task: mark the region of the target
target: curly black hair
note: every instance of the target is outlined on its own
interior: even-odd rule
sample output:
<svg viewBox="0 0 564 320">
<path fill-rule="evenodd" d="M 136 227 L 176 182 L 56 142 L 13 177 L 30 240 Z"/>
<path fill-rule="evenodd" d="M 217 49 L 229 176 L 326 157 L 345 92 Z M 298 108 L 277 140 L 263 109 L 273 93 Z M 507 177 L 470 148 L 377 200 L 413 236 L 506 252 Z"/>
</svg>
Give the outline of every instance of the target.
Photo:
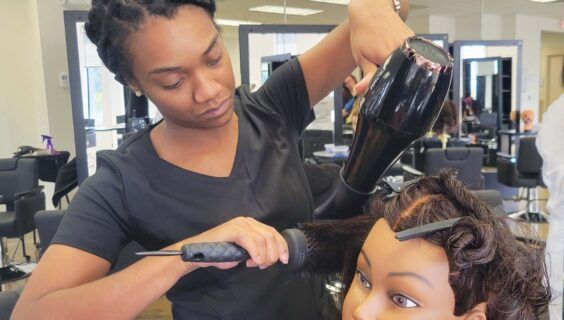
<svg viewBox="0 0 564 320">
<path fill-rule="evenodd" d="M 96 45 L 99 56 L 107 68 L 115 74 L 115 79 L 125 85 L 133 79 L 130 62 L 130 55 L 127 49 L 127 40 L 130 33 L 138 30 L 146 18 L 151 15 L 162 16 L 168 18 L 174 17 L 178 11 L 178 8 L 187 5 L 197 6 L 205 10 L 212 20 L 216 10 L 215 0 L 93 0 L 85 27 L 88 38 Z"/>
<path fill-rule="evenodd" d="M 424 237 L 428 241 L 443 248 L 447 256 L 450 270 L 449 281 L 455 297 L 454 316 L 464 315 L 479 303 L 486 302 L 486 315 L 488 319 L 533 320 L 547 305 L 551 297 L 546 268 L 544 262 L 544 248 L 517 240 L 505 221 L 505 217 L 495 216 L 484 203 L 465 188 L 463 184 L 444 171 L 437 177 L 426 177 L 408 187 L 395 197 L 390 197 L 383 193 L 375 196 L 371 201 L 369 213 L 349 220 L 326 223 L 310 223 L 302 226 L 308 236 L 316 239 L 319 253 L 308 266 L 310 271 L 321 273 L 330 273 L 341 269 L 345 288 L 342 293 L 342 301 L 351 284 L 355 274 L 357 257 L 363 244 L 376 221 L 381 218 L 385 219 L 395 233 L 400 231 L 430 223 L 462 217 L 451 229 L 436 232 Z"/>
</svg>

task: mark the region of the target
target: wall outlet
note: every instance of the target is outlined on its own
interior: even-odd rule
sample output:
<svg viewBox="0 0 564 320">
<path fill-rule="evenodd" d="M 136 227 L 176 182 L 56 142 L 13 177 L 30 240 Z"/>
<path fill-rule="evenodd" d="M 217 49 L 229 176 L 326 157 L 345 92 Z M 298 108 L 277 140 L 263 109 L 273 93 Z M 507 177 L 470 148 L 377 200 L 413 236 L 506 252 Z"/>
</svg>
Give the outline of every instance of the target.
<svg viewBox="0 0 564 320">
<path fill-rule="evenodd" d="M 59 86 L 62 88 L 69 88 L 69 77 L 68 73 L 60 73 L 59 76 Z"/>
</svg>

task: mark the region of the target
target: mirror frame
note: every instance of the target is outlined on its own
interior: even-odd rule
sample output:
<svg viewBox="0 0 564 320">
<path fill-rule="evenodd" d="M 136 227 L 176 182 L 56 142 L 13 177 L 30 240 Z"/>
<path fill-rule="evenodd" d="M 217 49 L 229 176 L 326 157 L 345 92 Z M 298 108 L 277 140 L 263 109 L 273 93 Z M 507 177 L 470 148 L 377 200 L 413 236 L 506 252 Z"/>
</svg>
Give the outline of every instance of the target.
<svg viewBox="0 0 564 320">
<path fill-rule="evenodd" d="M 82 97 L 81 78 L 80 74 L 78 46 L 76 35 L 77 31 L 76 24 L 79 22 L 86 22 L 88 18 L 88 11 L 69 11 L 64 11 L 64 21 L 66 40 L 67 57 L 69 72 L 69 87 L 70 91 L 74 131 L 75 150 L 76 158 L 78 184 L 80 185 L 88 176 L 88 170 L 86 146 L 86 134 L 84 126 L 84 119 Z"/>
<path fill-rule="evenodd" d="M 517 62 L 515 78 L 517 79 L 516 84 L 516 94 L 515 109 L 512 110 L 520 111 L 521 107 L 521 97 L 522 75 L 522 40 L 464 40 L 462 41 L 454 41 L 453 45 L 454 61 L 455 65 L 454 69 L 453 84 L 453 100 L 458 107 L 458 118 L 462 120 L 462 109 L 460 104 L 461 98 L 460 86 L 462 81 L 461 58 L 461 49 L 465 46 L 478 46 L 501 47 L 508 47 L 512 46 L 517 48 Z M 462 121 L 459 121 L 458 138 L 460 138 L 462 127 Z M 489 57 L 481 57 L 485 59 Z"/>
<path fill-rule="evenodd" d="M 444 50 L 446 50 L 448 53 L 449 47 L 448 34 L 419 34 L 419 33 L 415 36 L 421 37 L 428 40 L 435 41 L 442 41 L 444 45 L 442 46 Z"/>
</svg>

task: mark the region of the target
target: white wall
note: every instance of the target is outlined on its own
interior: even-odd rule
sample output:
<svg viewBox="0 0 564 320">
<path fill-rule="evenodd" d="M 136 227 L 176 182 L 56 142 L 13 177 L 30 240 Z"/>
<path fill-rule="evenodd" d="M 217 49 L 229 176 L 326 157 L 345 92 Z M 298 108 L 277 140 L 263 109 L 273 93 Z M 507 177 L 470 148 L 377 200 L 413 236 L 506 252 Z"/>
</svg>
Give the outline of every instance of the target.
<svg viewBox="0 0 564 320">
<path fill-rule="evenodd" d="M 475 15 L 461 16 L 456 17 L 455 22 L 455 36 L 453 39 L 449 39 L 450 41 L 455 40 L 481 40 L 481 16 L 478 14 L 473 14 Z"/>
<path fill-rule="evenodd" d="M 416 33 L 429 33 L 429 17 L 427 16 L 409 16 L 406 22 L 409 27 Z"/>
<path fill-rule="evenodd" d="M 539 118 L 540 83 L 541 39 L 541 31 L 564 32 L 560 29 L 558 20 L 539 17 L 521 15 L 517 15 L 515 23 L 515 38 L 523 41 L 523 72 L 521 102 L 522 106 L 531 109 L 535 112 L 535 123 Z"/>
<path fill-rule="evenodd" d="M 548 67 L 549 69 L 548 60 L 549 56 L 564 56 L 564 33 L 554 33 L 542 32 L 541 41 L 542 46 L 541 50 L 540 73 L 540 106 L 539 115 L 542 121 L 542 114 L 553 101 L 549 96 L 548 87 L 549 83 L 548 74 Z M 561 84 L 561 93 L 564 93 L 564 84 Z M 558 74 L 559 69 L 555 70 Z"/>
<path fill-rule="evenodd" d="M 35 0 L 20 0 L 16 1 L 3 1 L 0 13 L 0 38 L 3 42 L 0 46 L 0 114 L 0 158 L 11 157 L 19 145 L 41 146 L 40 134 L 49 132 L 49 127 L 45 93 L 45 87 L 43 81 L 43 65 L 39 37 L 38 14 Z"/>
<path fill-rule="evenodd" d="M 448 38 L 450 42 L 455 39 L 456 21 L 454 18 L 441 16 L 435 16 L 431 15 L 433 16 L 429 16 L 429 28 L 428 33 L 435 34 L 444 33 L 448 33 Z"/>
<path fill-rule="evenodd" d="M 496 40 L 503 39 L 502 33 L 503 24 L 501 16 L 497 15 L 488 14 L 484 14 L 481 18 L 481 40 Z"/>
<path fill-rule="evenodd" d="M 222 26 L 222 35 L 223 41 L 229 53 L 231 60 L 235 77 L 236 84 L 238 87 L 241 83 L 240 58 L 239 45 L 238 28 L 234 27 Z"/>
<path fill-rule="evenodd" d="M 72 118 L 72 111 L 70 95 L 70 90 L 59 86 L 58 78 L 60 73 L 68 73 L 68 69 L 64 26 L 63 9 L 56 1 L 34 0 L 37 4 L 37 17 L 34 22 L 39 24 L 40 43 L 41 47 L 37 52 L 41 54 L 43 59 L 43 82 L 45 87 L 47 108 L 49 119 L 49 127 L 51 136 L 54 138 L 54 144 L 57 149 L 70 151 L 73 157 L 75 152 L 74 137 L 74 132 Z"/>
</svg>

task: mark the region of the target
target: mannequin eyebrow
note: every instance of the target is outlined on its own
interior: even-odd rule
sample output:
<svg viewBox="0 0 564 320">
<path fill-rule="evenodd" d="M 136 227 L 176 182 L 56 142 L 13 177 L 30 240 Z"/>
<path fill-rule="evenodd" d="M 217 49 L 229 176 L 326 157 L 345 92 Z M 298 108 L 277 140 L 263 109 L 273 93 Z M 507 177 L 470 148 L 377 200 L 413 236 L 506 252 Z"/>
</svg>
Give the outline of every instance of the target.
<svg viewBox="0 0 564 320">
<path fill-rule="evenodd" d="M 370 259 L 369 261 L 368 257 L 364 251 L 364 250 L 361 249 L 360 253 L 363 257 L 365 261 L 369 268 L 373 267 L 371 265 Z"/>
<path fill-rule="evenodd" d="M 423 276 L 419 274 L 412 272 L 390 272 L 388 275 L 388 277 L 412 277 L 417 279 L 431 287 L 433 287 L 433 286 L 429 280 Z"/>
</svg>

